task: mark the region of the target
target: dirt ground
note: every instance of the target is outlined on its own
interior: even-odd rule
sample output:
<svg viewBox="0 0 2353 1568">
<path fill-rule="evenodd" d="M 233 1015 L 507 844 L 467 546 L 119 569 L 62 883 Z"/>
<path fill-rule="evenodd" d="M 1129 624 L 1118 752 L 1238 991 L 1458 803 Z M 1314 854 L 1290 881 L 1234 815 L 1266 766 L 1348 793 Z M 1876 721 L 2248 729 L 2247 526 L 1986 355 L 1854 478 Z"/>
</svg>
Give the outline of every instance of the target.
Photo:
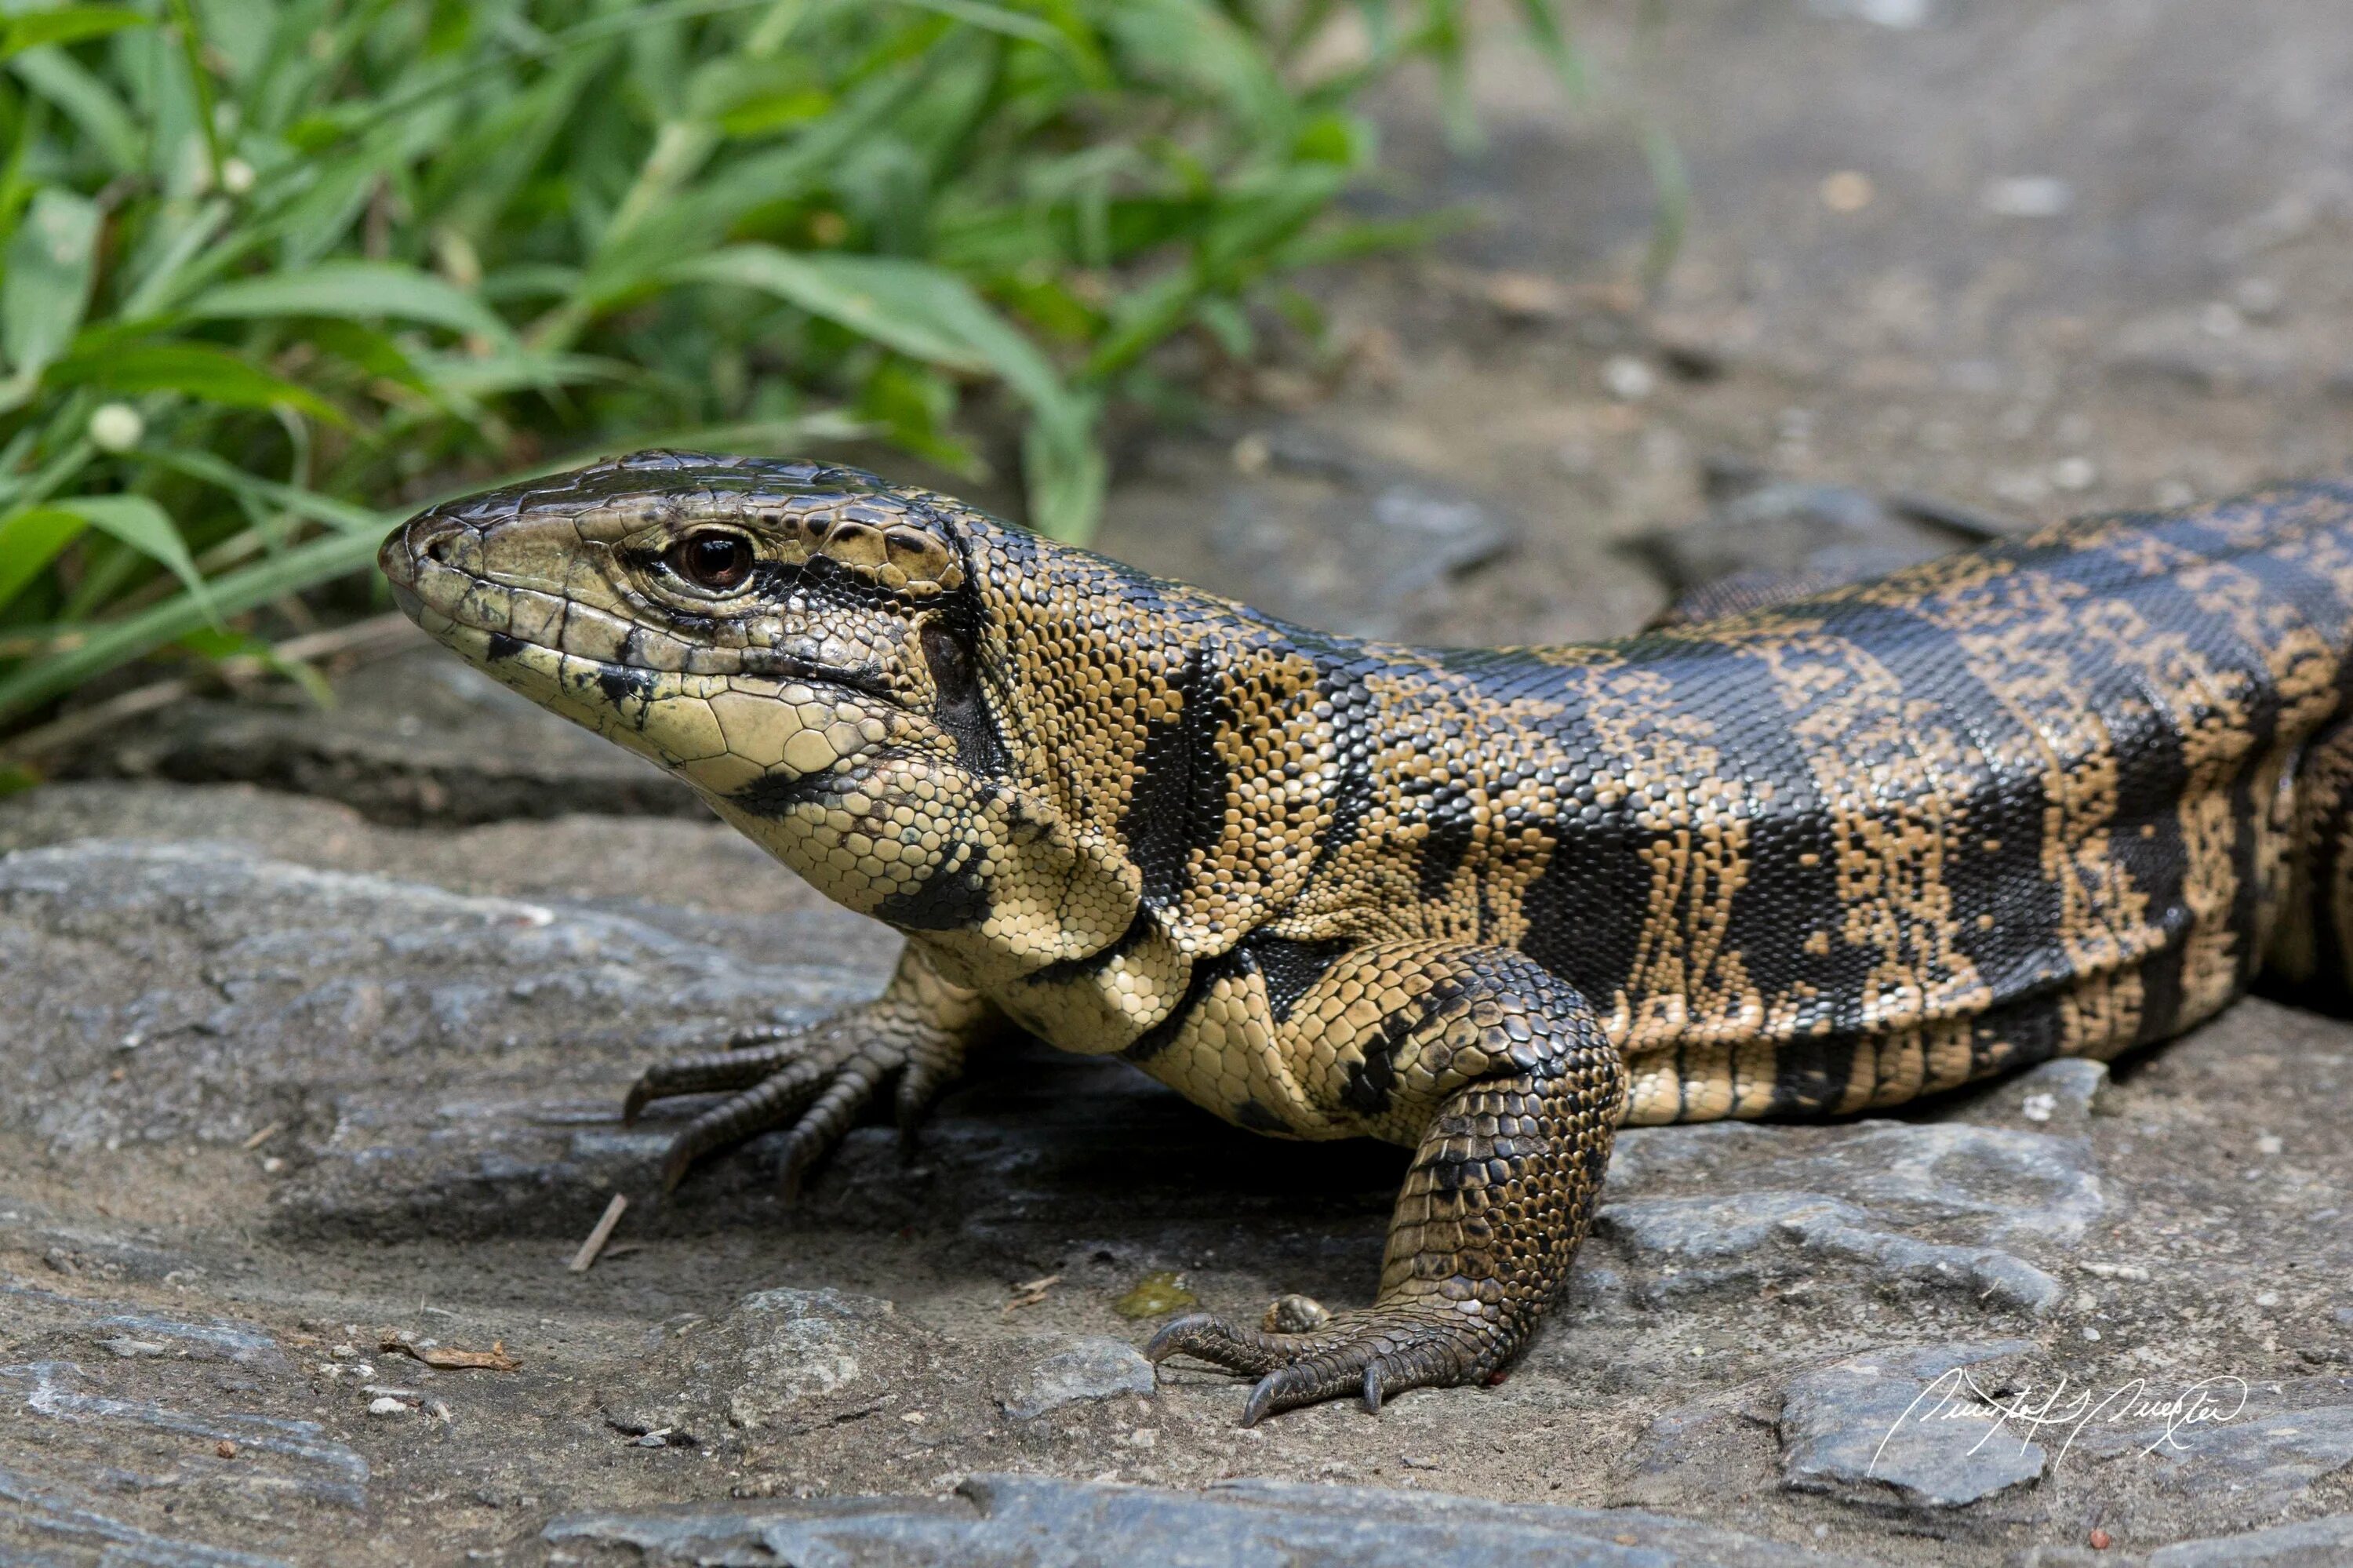
<svg viewBox="0 0 2353 1568">
<path fill-rule="evenodd" d="M 1398 1151 L 1281 1146 L 1218 1127 L 1115 1065 L 1018 1051 L 983 1066 L 904 1161 L 886 1128 L 862 1128 L 795 1211 L 775 1202 L 765 1144 L 655 1203 L 650 1175 L 675 1116 L 621 1129 L 617 1097 L 648 1054 L 727 1024 L 810 1015 L 878 986 L 893 947 L 657 789 L 575 748 L 421 652 L 326 719 L 194 709 L 93 747 L 87 773 L 1 804 L 0 1563 L 992 1562 L 1377 1560 L 1384 1539 L 1428 1562 L 2353 1563 L 2353 1029 L 2259 1001 L 2107 1077 L 2059 1073 L 1903 1118 L 1832 1128 L 1668 1129 L 1630 1137 L 1570 1299 L 1508 1382 L 1236 1425 L 1245 1386 L 1181 1368 L 1140 1383 L 1132 1351 L 1180 1297 L 1245 1311 L 1286 1290 L 1351 1303 L 1372 1284 Z M 2216 497 L 2265 477 L 2342 471 L 2353 428 L 2353 30 L 2335 0 L 1689 0 L 1641 27 L 1630 3 L 1582 7 L 1599 89 L 1571 107 L 1535 62 L 1496 45 L 1477 73 L 1486 148 L 1451 155 L 1419 99 L 1386 113 L 1396 185 L 1368 210 L 1464 205 L 1482 219 L 1433 251 L 1319 284 L 1331 346 L 1229 371 L 1202 429 L 1127 450 L 1102 544 L 1111 553 L 1315 623 L 1446 642 L 1560 641 L 1632 630 L 1694 555 L 1944 547 L 1920 512 L 1988 526 Z M 1906 1416 L 1956 1367 L 1992 1400 L 2101 1400 L 2084 1420 L 1957 1443 Z M 1689 238 L 1654 298 L 1639 286 L 1654 189 L 1632 126 L 1647 113 L 1670 133 L 1691 175 Z M 1344 1548 L 1315 1533 L 1389 1506 L 1358 1488 L 1554 1507 L 1458 1515 L 1429 1543 L 1395 1521 Z M 434 734 L 501 736 L 526 779 L 470 778 Z M 636 1201 L 592 1269 L 565 1266 L 614 1192 Z M 501 1350 L 512 1370 L 436 1369 L 386 1340 L 434 1353 Z M 972 1479 L 1010 1472 L 1072 1485 L 1031 1496 Z M 1054 1556 L 1022 1508 L 1084 1543 Z M 899 1498 L 848 1513 L 812 1499 Z"/>
</svg>

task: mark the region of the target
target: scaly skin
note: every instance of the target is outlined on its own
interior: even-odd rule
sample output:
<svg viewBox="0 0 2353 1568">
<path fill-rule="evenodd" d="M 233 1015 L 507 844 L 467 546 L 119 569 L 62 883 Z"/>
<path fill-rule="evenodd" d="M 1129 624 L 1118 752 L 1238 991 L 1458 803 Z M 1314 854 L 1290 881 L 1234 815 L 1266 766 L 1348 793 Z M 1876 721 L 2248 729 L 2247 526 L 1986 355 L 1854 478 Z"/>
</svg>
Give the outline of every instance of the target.
<svg viewBox="0 0 2353 1568">
<path fill-rule="evenodd" d="M 1567 1275 L 1620 1125 L 1886 1107 L 2060 1054 L 2107 1057 L 2209 1017 L 2263 973 L 2320 1001 L 2341 1001 L 2353 916 L 2353 733 L 2342 720 L 2353 666 L 2353 488 L 2315 483 L 2169 516 L 2094 519 L 1862 583 L 1610 644 L 1432 652 L 1325 637 L 1012 528 L 943 497 L 819 465 L 650 452 L 432 510 L 409 522 L 381 556 L 401 603 L 427 630 L 520 692 L 663 765 L 820 890 L 907 933 L 906 958 L 882 998 L 799 1033 L 769 1032 L 650 1070 L 628 1099 L 733 1090 L 678 1139 L 667 1173 L 765 1128 L 787 1124 L 790 1184 L 891 1077 L 909 1124 L 979 1036 L 1009 1022 L 1075 1053 L 1118 1054 L 1228 1120 L 1280 1137 L 1372 1136 L 1415 1146 L 1374 1306 L 1282 1333 L 1196 1315 L 1165 1328 L 1149 1353 L 1187 1352 L 1260 1377 L 1245 1419 L 1324 1398 L 1483 1379 L 1514 1355 Z"/>
</svg>

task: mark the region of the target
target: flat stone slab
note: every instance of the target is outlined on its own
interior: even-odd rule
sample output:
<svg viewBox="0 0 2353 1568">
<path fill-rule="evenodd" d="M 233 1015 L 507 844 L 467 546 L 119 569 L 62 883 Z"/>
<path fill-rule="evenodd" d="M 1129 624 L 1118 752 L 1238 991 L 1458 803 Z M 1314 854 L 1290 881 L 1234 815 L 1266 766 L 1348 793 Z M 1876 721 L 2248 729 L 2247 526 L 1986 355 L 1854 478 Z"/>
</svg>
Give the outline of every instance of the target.
<svg viewBox="0 0 2353 1568">
<path fill-rule="evenodd" d="M 2256 1001 L 2120 1073 L 2060 1063 L 1898 1120 L 1630 1131 L 1567 1301 L 1500 1387 L 1406 1393 L 1374 1417 L 1344 1402 L 1238 1429 L 1247 1382 L 1175 1363 L 1151 1377 L 1136 1351 L 1160 1319 L 1121 1316 L 1146 1276 L 1174 1276 L 1155 1294 L 1250 1318 L 1288 1291 L 1354 1307 L 1369 1292 L 1405 1151 L 1370 1144 L 1282 1144 L 1225 1127 L 1123 1065 L 1016 1045 L 982 1055 L 904 1156 L 890 1126 L 860 1125 L 789 1212 L 772 1196 L 773 1142 L 705 1162 L 672 1200 L 654 1201 L 660 1149 L 703 1101 L 679 1101 L 623 1129 L 617 1095 L 648 1056 L 733 1021 L 808 1015 L 879 988 L 895 952 L 890 933 L 830 908 L 714 822 L 584 816 L 417 831 L 373 824 L 350 807 L 240 788 L 100 783 L 50 787 L 0 805 L 0 1425 L 10 1424 L 0 1552 L 314 1562 L 313 1540 L 447 1540 L 526 1562 L 583 1550 L 538 1534 L 553 1515 L 804 1517 L 798 1495 L 883 1496 L 980 1517 L 959 1479 L 1015 1470 L 1116 1493 L 1232 1500 L 1235 1475 L 1409 1497 L 1426 1510 L 1577 1504 L 1619 1529 L 1554 1553 L 1662 1550 L 1646 1518 L 1739 1522 L 1779 1551 L 1995 1563 L 2105 1523 L 2128 1553 L 2325 1515 L 2342 1487 L 2353 1314 L 2337 1107 L 2353 1081 L 2353 1044 L 2340 1024 Z M 2146 1383 L 2152 1398 L 2211 1375 L 2248 1381 L 2245 1410 L 2184 1434 L 2181 1452 L 2142 1451 L 2153 1416 L 2023 1434 L 2049 1457 L 2037 1480 L 1986 1476 L 1873 1435 L 1890 1366 L 1925 1391 L 1930 1358 L 2018 1340 L 1992 1393 Z M 515 1372 L 439 1371 L 380 1345 L 507 1349 Z M 613 1192 L 636 1200 L 592 1271 L 564 1264 Z M 1339 1528 L 1251 1502 L 1271 1540 Z"/>
<path fill-rule="evenodd" d="M 2353 1559 L 2353 1513 L 2338 1515 L 2232 1536 L 2176 1542 L 2149 1553 L 2146 1568 L 2333 1568 Z"/>
<path fill-rule="evenodd" d="M 1641 1303 L 1783 1281 L 1810 1287 L 1844 1273 L 1885 1286 L 1950 1292 L 1978 1306 L 2045 1315 L 2064 1298 L 2057 1271 L 2106 1205 L 2084 1119 L 2106 1075 L 2097 1062 L 2051 1062 L 1994 1090 L 1979 1109 L 1987 1120 L 1902 1121 L 1871 1118 L 1841 1126 L 1795 1128 L 1735 1121 L 1622 1131 L 1595 1227 L 1632 1266 L 1623 1287 Z"/>
<path fill-rule="evenodd" d="M 1149 1563 L 1176 1568 L 1289 1568 L 1303 1563 L 1346 1563 L 1354 1568 L 1493 1568 L 1504 1563 L 1559 1564 L 1564 1568 L 1670 1568 L 1681 1564 L 1767 1568 L 1858 1562 L 1645 1511 L 1514 1506 L 1433 1493 L 1240 1481 L 1198 1492 L 1099 1485 L 1029 1476 L 985 1474 L 969 1477 L 951 1497 L 839 1498 L 792 1507 L 685 1509 L 659 1514 L 574 1514 L 551 1521 L 543 1535 L 555 1548 L 633 1547 L 647 1563 L 673 1568 L 755 1561 L 918 1568 L 1075 1568 L 1108 1561 Z"/>
<path fill-rule="evenodd" d="M 2029 1435 L 2008 1430 L 1996 1405 L 1980 1396 L 1978 1378 L 1992 1372 L 1988 1364 L 2033 1351 L 2031 1341 L 2009 1341 L 1873 1352 L 1803 1374 L 1788 1383 L 1779 1419 L 1784 1476 L 1791 1489 L 1828 1493 L 1851 1501 L 1932 1510 L 1958 1509 L 2039 1481 L 2050 1464 L 2050 1452 Z"/>
<path fill-rule="evenodd" d="M 1016 1372 L 1000 1404 L 1008 1415 L 1016 1420 L 1036 1419 L 1075 1404 L 1128 1396 L 1151 1397 L 1158 1389 L 1155 1368 L 1133 1344 L 1098 1335 L 1070 1340 L 1046 1351 L 1039 1360 Z"/>
</svg>

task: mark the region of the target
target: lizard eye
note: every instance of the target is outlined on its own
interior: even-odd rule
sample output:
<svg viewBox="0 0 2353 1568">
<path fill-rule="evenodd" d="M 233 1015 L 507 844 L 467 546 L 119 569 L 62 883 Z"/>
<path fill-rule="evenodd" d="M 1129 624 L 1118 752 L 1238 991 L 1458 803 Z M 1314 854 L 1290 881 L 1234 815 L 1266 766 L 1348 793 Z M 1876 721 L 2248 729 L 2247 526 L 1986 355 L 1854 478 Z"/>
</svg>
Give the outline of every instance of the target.
<svg viewBox="0 0 2353 1568">
<path fill-rule="evenodd" d="M 663 556 L 665 566 L 680 578 L 709 593 L 726 593 L 742 587 L 749 577 L 755 556 L 749 541 L 735 534 L 705 532 L 690 535 L 670 546 Z"/>
</svg>

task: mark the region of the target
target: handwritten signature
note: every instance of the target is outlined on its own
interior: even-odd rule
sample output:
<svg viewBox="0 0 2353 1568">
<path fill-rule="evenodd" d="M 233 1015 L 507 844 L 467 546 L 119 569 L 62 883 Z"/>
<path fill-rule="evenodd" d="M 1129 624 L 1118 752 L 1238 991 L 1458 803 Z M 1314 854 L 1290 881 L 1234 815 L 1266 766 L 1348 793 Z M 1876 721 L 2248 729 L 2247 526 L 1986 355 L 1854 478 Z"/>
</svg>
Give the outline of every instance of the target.
<svg viewBox="0 0 2353 1568">
<path fill-rule="evenodd" d="M 1979 1388 L 1967 1368 L 1953 1368 L 1931 1382 L 1890 1427 L 1873 1455 L 1869 1475 L 1905 1425 L 1923 1426 L 1935 1423 L 1977 1423 L 1986 1427 L 1968 1452 L 1974 1454 L 2004 1432 L 2017 1436 L 2022 1448 L 2048 1428 L 2063 1428 L 2066 1436 L 2052 1463 L 2063 1461 L 2081 1433 L 2095 1421 L 2108 1425 L 2157 1424 L 2158 1433 L 2140 1451 L 2144 1456 L 2164 1448 L 2176 1452 L 2191 1451 L 2180 1439 L 2181 1433 L 2201 1425 L 2227 1424 L 2245 1413 L 2250 1388 L 2245 1379 L 2227 1374 L 2200 1379 L 2164 1397 L 2152 1390 L 2147 1378 L 2131 1379 L 2104 1393 L 2089 1385 L 2073 1388 L 2066 1373 L 2046 1391 L 2026 1388 L 1996 1393 Z"/>
</svg>

